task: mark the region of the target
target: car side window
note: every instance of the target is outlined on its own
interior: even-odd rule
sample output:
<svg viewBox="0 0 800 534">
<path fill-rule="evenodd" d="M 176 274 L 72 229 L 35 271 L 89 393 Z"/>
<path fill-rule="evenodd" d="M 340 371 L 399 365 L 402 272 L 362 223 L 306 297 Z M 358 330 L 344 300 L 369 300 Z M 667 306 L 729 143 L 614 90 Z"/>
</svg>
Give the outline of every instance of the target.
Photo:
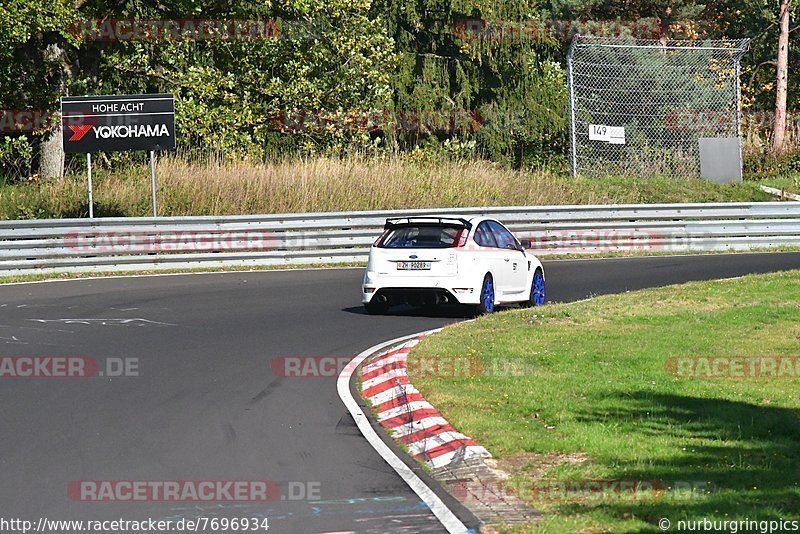
<svg viewBox="0 0 800 534">
<path fill-rule="evenodd" d="M 497 248 L 498 246 L 494 236 L 492 233 L 491 229 L 485 220 L 484 222 L 480 223 L 476 229 L 475 234 L 474 240 L 478 245 L 486 247 L 492 247 Z"/>
<path fill-rule="evenodd" d="M 517 243 L 514 237 L 508 230 L 498 223 L 493 221 L 488 221 L 488 222 L 499 248 L 510 248 L 517 249 Z"/>
</svg>

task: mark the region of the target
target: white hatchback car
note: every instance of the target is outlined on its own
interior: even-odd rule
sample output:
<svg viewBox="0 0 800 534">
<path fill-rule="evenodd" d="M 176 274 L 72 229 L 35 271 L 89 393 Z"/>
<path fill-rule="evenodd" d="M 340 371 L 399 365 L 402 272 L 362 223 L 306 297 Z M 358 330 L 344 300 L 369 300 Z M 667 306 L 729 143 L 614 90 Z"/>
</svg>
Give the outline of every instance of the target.
<svg viewBox="0 0 800 534">
<path fill-rule="evenodd" d="M 543 266 L 536 256 L 527 252 L 520 242 L 499 221 L 485 217 L 424 217 L 387 218 L 384 232 L 371 248 L 362 286 L 362 301 L 368 313 L 377 314 L 385 313 L 392 305 L 405 303 L 420 306 L 434 306 L 445 303 L 474 305 L 479 314 L 491 313 L 497 304 L 517 303 L 524 306 L 539 306 L 545 303 L 545 281 Z"/>
</svg>

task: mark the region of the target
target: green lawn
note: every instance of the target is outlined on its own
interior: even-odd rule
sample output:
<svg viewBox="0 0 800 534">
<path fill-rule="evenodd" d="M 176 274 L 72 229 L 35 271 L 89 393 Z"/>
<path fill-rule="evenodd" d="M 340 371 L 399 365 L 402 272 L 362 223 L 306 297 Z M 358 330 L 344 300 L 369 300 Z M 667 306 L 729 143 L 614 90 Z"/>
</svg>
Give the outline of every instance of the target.
<svg viewBox="0 0 800 534">
<path fill-rule="evenodd" d="M 481 357 L 487 373 L 474 378 L 411 378 L 427 398 L 458 429 L 485 445 L 514 476 L 511 488 L 540 488 L 552 480 L 567 483 L 603 480 L 663 482 L 666 487 L 693 486 L 696 491 L 627 492 L 566 497 L 545 491 L 520 492 L 545 516 L 541 523 L 521 529 L 539 532 L 623 532 L 658 531 L 658 518 L 667 517 L 674 526 L 679 519 L 800 519 L 800 380 L 797 375 L 754 378 L 685 378 L 670 373 L 670 357 L 800 357 L 800 271 L 723 281 L 696 283 L 598 298 L 583 302 L 501 312 L 470 323 L 455 325 L 423 341 L 412 354 L 413 358 L 441 356 Z"/>
</svg>

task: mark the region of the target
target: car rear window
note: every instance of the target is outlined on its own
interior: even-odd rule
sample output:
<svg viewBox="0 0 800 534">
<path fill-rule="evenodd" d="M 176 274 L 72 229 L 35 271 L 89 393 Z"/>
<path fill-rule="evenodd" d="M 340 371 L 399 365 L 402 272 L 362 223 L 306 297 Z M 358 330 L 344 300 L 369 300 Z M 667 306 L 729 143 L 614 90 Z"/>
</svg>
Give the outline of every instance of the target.
<svg viewBox="0 0 800 534">
<path fill-rule="evenodd" d="M 457 246 L 457 241 L 461 228 L 444 226 L 430 225 L 405 225 L 392 229 L 387 233 L 378 246 L 384 248 L 448 248 Z"/>
</svg>

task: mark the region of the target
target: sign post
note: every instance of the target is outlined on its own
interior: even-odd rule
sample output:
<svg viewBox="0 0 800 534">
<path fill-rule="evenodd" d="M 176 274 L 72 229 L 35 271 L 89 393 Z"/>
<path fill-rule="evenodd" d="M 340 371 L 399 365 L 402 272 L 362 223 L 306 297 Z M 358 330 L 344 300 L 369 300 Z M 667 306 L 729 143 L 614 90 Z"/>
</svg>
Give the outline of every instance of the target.
<svg viewBox="0 0 800 534">
<path fill-rule="evenodd" d="M 87 152 L 87 164 L 88 198 L 88 205 L 89 219 L 93 218 L 93 198 L 92 177 L 91 154 Z"/>
<path fill-rule="evenodd" d="M 152 197 L 153 217 L 157 217 L 156 185 L 155 167 L 154 158 L 154 152 L 152 149 L 149 153 L 150 157 L 150 171 L 151 175 Z"/>
<path fill-rule="evenodd" d="M 142 95 L 108 95 L 69 97 L 61 97 L 61 115 L 64 153 L 87 153 L 87 165 L 89 204 L 89 217 L 93 217 L 91 169 L 91 152 L 145 150 L 150 152 L 150 164 L 152 191 L 153 214 L 157 217 L 154 151 L 175 149 L 174 96 L 169 94 L 146 94 Z"/>
</svg>

